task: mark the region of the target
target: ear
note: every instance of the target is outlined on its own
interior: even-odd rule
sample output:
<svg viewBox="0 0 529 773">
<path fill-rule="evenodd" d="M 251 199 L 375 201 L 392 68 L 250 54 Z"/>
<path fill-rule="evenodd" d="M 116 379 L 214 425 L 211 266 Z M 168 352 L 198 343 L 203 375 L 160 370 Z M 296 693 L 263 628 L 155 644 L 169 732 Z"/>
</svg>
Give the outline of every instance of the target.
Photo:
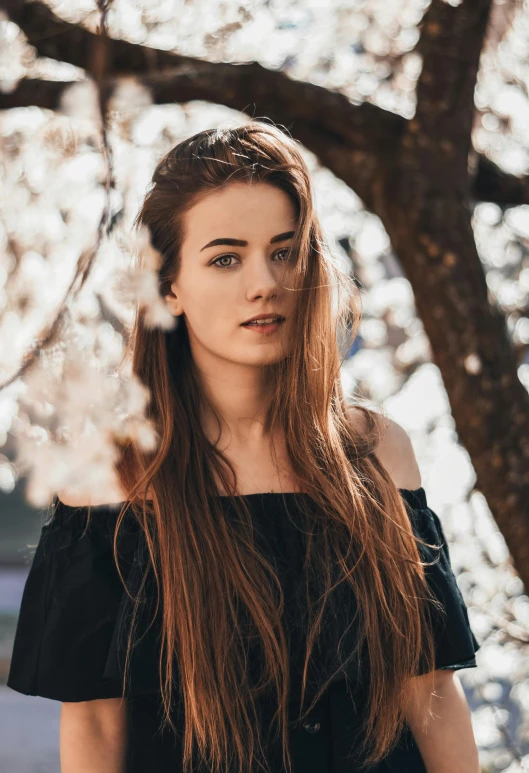
<svg viewBox="0 0 529 773">
<path fill-rule="evenodd" d="M 174 284 L 173 284 L 169 293 L 164 296 L 168 308 L 171 314 L 178 316 L 182 315 L 184 311 L 180 300 L 174 290 Z"/>
</svg>

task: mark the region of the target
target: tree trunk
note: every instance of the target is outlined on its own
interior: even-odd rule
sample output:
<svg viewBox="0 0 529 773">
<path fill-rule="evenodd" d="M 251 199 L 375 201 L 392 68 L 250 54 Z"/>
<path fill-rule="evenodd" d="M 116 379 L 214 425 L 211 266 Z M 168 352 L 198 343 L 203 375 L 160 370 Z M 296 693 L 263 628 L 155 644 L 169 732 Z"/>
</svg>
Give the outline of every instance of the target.
<svg viewBox="0 0 529 773">
<path fill-rule="evenodd" d="M 204 99 L 244 111 L 250 104 L 254 115 L 264 115 L 285 126 L 337 176 L 346 182 L 381 220 L 414 291 L 417 309 L 431 344 L 433 358 L 442 375 L 461 442 L 467 450 L 477 474 L 477 488 L 484 494 L 523 582 L 529 587 L 529 395 L 518 378 L 516 360 L 503 315 L 489 304 L 486 280 L 473 236 L 471 200 L 488 200 L 511 205 L 529 203 L 528 179 L 507 175 L 486 158 L 477 157 L 474 176 L 469 176 L 475 81 L 491 11 L 491 0 L 473 0 L 454 7 L 440 0 L 433 0 L 423 20 L 417 49 L 424 61 L 417 91 L 417 114 L 409 121 L 367 103 L 356 107 L 342 94 L 308 83 L 297 82 L 280 72 L 268 71 L 256 63 L 239 65 L 207 62 L 120 41 L 107 40 L 106 54 L 113 76 L 104 79 L 94 71 L 95 34 L 55 16 L 48 7 L 38 2 L 26 4 L 19 0 L 0 0 L 0 7 L 4 7 L 40 55 L 56 58 L 84 68 L 109 95 L 121 76 L 134 74 L 139 81 L 150 88 L 155 103 Z M 56 110 L 65 84 L 25 80 L 13 93 L 0 95 L 0 107 L 5 109 L 31 103 Z"/>
</svg>

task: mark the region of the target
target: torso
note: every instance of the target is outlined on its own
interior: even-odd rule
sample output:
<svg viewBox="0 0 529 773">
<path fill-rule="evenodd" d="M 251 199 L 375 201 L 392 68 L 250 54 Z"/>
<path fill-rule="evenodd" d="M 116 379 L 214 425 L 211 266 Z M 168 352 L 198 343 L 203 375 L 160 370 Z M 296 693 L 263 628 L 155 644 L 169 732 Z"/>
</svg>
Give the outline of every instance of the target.
<svg viewBox="0 0 529 773">
<path fill-rule="evenodd" d="M 277 446 L 277 468 L 270 451 L 262 447 L 252 449 L 246 446 L 238 448 L 231 446 L 222 450 L 234 467 L 237 475 L 238 485 L 238 493 L 245 495 L 255 493 L 301 492 L 300 483 L 296 478 L 286 451 L 285 443 L 279 442 Z M 382 419 L 382 425 L 394 429 L 377 449 L 376 455 L 394 479 L 395 485 L 403 487 L 415 488 L 421 483 L 417 473 L 412 469 L 411 477 L 402 478 L 402 444 L 399 437 L 403 431 L 393 422 Z M 90 504 L 93 505 L 122 502 L 127 498 L 117 482 L 112 491 L 101 492 L 99 496 L 90 497 Z M 58 492 L 59 499 L 66 504 L 81 506 L 87 504 L 87 496 L 70 496 L 63 492 Z M 361 422 L 360 427 L 364 427 L 364 414 L 359 410 L 352 409 L 350 413 L 351 420 Z M 221 496 L 226 493 L 218 483 Z M 148 501 L 153 498 L 150 490 L 147 495 Z"/>
<path fill-rule="evenodd" d="M 269 449 L 259 449 L 253 452 L 247 447 L 239 449 L 227 448 L 222 448 L 223 452 L 234 466 L 237 475 L 239 494 L 263 493 L 301 492 L 300 484 L 296 477 L 286 450 L 285 442 L 278 441 L 276 452 L 278 456 L 276 469 Z M 392 457 L 399 455 L 398 449 L 389 448 L 388 444 L 382 443 L 376 452 L 378 458 L 390 472 L 399 462 Z M 361 433 L 367 430 L 363 412 L 353 406 L 349 406 L 349 417 L 351 422 L 355 422 L 357 430 Z M 386 428 L 393 423 L 380 414 L 379 423 L 382 428 Z M 225 493 L 219 486 L 219 494 Z"/>
<path fill-rule="evenodd" d="M 236 448 L 222 449 L 224 453 L 234 467 L 237 476 L 238 494 L 296 492 L 301 490 L 287 454 L 283 443 L 276 449 L 277 459 L 275 463 L 269 450 L 265 448 L 260 449 Z M 218 483 L 221 496 L 226 493 Z"/>
</svg>

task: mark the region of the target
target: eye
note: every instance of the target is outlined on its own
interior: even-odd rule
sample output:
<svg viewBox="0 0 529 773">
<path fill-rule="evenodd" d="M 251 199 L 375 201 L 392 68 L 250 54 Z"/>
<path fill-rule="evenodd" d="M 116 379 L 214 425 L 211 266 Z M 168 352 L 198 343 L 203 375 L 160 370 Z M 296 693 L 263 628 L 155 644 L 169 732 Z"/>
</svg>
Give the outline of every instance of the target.
<svg viewBox="0 0 529 773">
<path fill-rule="evenodd" d="M 233 264 L 224 265 L 226 264 L 222 265 L 218 262 L 224 259 L 236 257 L 234 255 L 230 254 L 225 254 L 220 256 L 211 263 L 211 265 L 215 265 L 219 268 L 231 268 Z"/>
<path fill-rule="evenodd" d="M 287 260 L 288 256 L 288 249 L 286 248 L 282 248 L 281 250 L 277 250 L 279 251 L 275 254 L 277 255 L 280 253 L 285 253 L 285 258 L 283 258 L 280 262 L 284 261 L 282 260 Z"/>
<path fill-rule="evenodd" d="M 229 254 L 224 254 L 216 258 L 210 265 L 214 265 L 221 269 L 229 269 L 233 267 L 233 263 L 223 264 L 219 261 L 236 257 L 235 255 L 227 253 Z M 275 253 L 275 256 L 285 252 L 285 257 L 281 258 L 279 262 L 283 262 L 287 260 L 288 252 L 288 248 L 282 248 Z"/>
</svg>

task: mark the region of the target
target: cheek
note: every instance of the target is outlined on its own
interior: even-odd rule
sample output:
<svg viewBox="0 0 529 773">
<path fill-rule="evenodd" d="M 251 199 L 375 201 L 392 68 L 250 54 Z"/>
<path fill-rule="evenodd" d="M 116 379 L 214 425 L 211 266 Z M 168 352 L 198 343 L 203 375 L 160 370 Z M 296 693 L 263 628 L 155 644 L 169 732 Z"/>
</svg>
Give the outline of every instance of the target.
<svg viewBox="0 0 529 773">
<path fill-rule="evenodd" d="M 237 321 L 234 315 L 234 305 L 226 293 L 220 293 L 218 287 L 209 289 L 204 284 L 199 292 L 194 292 L 188 296 L 187 302 L 184 306 L 188 322 L 197 335 L 212 338 L 225 335 L 228 330 L 232 332 Z"/>
</svg>

